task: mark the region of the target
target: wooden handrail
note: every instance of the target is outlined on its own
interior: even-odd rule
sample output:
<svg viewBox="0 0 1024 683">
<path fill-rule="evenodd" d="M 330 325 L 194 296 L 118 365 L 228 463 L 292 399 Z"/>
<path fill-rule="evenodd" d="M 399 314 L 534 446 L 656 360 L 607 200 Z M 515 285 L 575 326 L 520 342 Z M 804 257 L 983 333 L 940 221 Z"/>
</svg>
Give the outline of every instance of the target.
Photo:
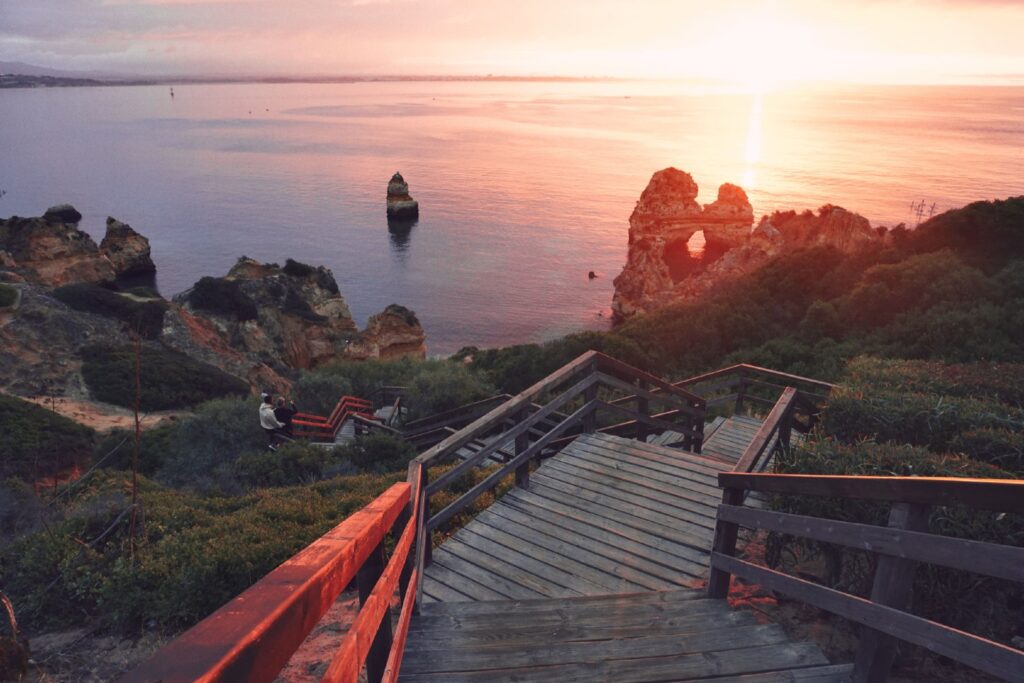
<svg viewBox="0 0 1024 683">
<path fill-rule="evenodd" d="M 678 387 L 684 387 L 702 383 L 715 378 L 732 375 L 741 375 L 746 373 L 771 377 L 780 380 L 786 387 L 795 384 L 807 384 L 818 387 L 827 393 L 833 389 L 836 385 L 825 381 L 782 372 L 758 366 L 747 364 L 738 364 L 678 381 L 672 384 Z"/>
<path fill-rule="evenodd" d="M 404 430 L 411 435 L 415 435 L 421 432 L 433 430 L 435 424 L 447 425 L 453 418 L 470 414 L 485 406 L 506 401 L 513 397 L 508 394 L 498 394 L 490 397 L 408 422 L 403 425 Z"/>
<path fill-rule="evenodd" d="M 1023 680 L 1024 652 L 908 613 L 916 564 L 922 562 L 1024 583 L 1024 548 L 928 534 L 928 512 L 934 506 L 966 505 L 973 508 L 1015 513 L 1024 512 L 1024 481 L 957 478 L 806 475 L 729 472 L 717 475 L 723 490 L 723 503 L 719 505 L 707 593 L 713 598 L 726 598 L 731 576 L 735 575 L 856 622 L 863 628 L 854 668 L 854 681 L 883 681 L 894 657 L 896 639 L 909 642 L 1007 680 Z M 826 587 L 734 557 L 739 526 L 785 534 L 874 553 L 879 556 L 869 600 Z M 888 526 L 884 527 L 742 507 L 747 491 L 891 502 Z"/>
<path fill-rule="evenodd" d="M 1024 480 L 931 477 L 820 475 L 723 472 L 718 475 L 719 486 L 729 489 L 740 489 L 770 493 L 924 504 L 945 506 L 964 505 L 976 508 L 1003 512 L 1024 513 Z"/>
<path fill-rule="evenodd" d="M 189 681 L 272 681 L 305 638 L 383 540 L 410 502 L 411 488 L 407 482 L 395 484 L 373 501 L 278 567 L 230 602 L 161 649 L 152 657 L 119 679 L 125 683 L 173 683 Z"/>
<path fill-rule="evenodd" d="M 763 466 L 767 463 L 762 458 L 775 437 L 788 439 L 788 422 L 796 404 L 797 396 L 797 390 L 792 387 L 787 387 L 759 428 L 753 439 L 737 462 L 734 471 L 739 472 L 751 472 L 759 465 Z"/>
</svg>

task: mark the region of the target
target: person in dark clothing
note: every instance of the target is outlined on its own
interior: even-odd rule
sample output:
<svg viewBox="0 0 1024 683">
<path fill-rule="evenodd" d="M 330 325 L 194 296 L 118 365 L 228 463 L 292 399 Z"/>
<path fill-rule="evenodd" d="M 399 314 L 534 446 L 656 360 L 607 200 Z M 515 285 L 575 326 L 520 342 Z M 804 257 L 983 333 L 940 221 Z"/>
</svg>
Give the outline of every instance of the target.
<svg viewBox="0 0 1024 683">
<path fill-rule="evenodd" d="M 297 412 L 297 407 L 293 401 L 286 405 L 286 399 L 282 396 L 277 399 L 277 406 L 274 411 L 274 415 L 277 421 L 283 425 L 281 431 L 289 437 L 293 437 L 292 426 L 292 419 Z"/>
</svg>

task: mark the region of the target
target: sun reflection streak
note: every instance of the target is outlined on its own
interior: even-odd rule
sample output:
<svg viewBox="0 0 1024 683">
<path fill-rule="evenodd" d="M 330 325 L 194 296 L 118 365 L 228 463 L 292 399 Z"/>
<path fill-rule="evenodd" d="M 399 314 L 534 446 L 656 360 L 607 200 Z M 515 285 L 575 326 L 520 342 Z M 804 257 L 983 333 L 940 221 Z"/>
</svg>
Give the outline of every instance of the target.
<svg viewBox="0 0 1024 683">
<path fill-rule="evenodd" d="M 762 119 L 763 99 L 762 95 L 756 95 L 752 102 L 747 135 L 745 146 L 744 159 L 746 166 L 743 175 L 742 186 L 748 191 L 754 187 L 756 180 L 756 167 L 760 160 L 762 141 Z"/>
</svg>

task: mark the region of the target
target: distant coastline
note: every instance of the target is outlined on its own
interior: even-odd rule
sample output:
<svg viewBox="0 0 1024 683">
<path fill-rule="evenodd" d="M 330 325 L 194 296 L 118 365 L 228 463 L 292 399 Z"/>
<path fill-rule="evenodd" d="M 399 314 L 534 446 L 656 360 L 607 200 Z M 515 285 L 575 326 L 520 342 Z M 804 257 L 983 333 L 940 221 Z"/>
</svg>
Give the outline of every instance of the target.
<svg viewBox="0 0 1024 683">
<path fill-rule="evenodd" d="M 450 76 L 436 75 L 414 76 L 276 76 L 258 77 L 226 76 L 222 77 L 174 76 L 151 78 L 83 78 L 64 76 L 9 74 L 0 73 L 0 89 L 72 87 L 88 87 L 178 85 L 234 84 L 327 84 L 397 82 L 542 82 L 573 83 L 614 82 L 628 79 L 608 77 L 531 76 Z"/>
</svg>

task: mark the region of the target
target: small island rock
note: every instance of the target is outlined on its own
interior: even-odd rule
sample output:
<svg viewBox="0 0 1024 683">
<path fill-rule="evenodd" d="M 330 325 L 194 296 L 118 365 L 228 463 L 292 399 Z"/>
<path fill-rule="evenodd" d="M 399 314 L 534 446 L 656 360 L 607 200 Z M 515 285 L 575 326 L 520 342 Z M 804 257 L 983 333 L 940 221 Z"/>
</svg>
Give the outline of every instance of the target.
<svg viewBox="0 0 1024 683">
<path fill-rule="evenodd" d="M 152 260 L 149 240 L 127 224 L 108 216 L 106 224 L 106 233 L 100 244 L 100 252 L 110 260 L 118 276 L 143 275 L 154 273 L 156 268 Z"/>
<path fill-rule="evenodd" d="M 387 216 L 391 219 L 413 219 L 418 218 L 418 202 L 410 196 L 408 186 L 400 172 L 396 172 L 389 181 L 387 189 Z"/>
</svg>

